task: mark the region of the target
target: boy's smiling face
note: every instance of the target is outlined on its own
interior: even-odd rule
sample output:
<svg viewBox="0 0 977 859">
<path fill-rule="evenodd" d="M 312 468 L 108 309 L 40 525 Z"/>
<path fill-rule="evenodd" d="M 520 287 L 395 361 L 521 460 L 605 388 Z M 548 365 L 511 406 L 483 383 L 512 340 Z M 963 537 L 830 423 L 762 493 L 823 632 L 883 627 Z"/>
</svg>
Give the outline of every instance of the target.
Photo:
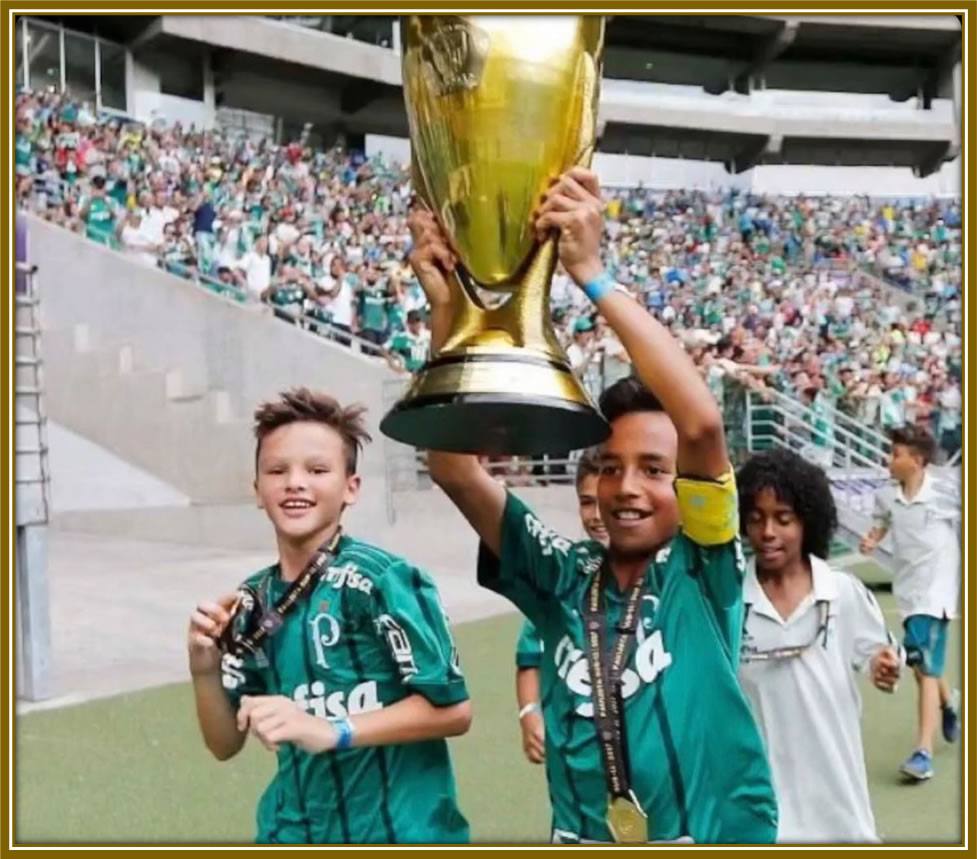
<svg viewBox="0 0 977 859">
<path fill-rule="evenodd" d="M 619 416 L 611 425 L 611 435 L 601 448 L 598 496 L 601 517 L 607 530 L 612 554 L 628 557 L 652 554 L 674 536 L 679 526 L 678 504 L 673 484 L 676 473 L 677 435 L 673 422 L 664 411 L 636 411 Z"/>
<path fill-rule="evenodd" d="M 277 428 L 263 438 L 257 460 L 257 473 L 254 486 L 259 506 L 266 511 L 274 526 L 278 538 L 297 545 L 322 542 L 338 524 L 344 507 L 356 503 L 360 487 L 359 475 L 348 473 L 346 451 L 341 435 L 327 425 L 311 421 L 298 421 Z"/>
</svg>

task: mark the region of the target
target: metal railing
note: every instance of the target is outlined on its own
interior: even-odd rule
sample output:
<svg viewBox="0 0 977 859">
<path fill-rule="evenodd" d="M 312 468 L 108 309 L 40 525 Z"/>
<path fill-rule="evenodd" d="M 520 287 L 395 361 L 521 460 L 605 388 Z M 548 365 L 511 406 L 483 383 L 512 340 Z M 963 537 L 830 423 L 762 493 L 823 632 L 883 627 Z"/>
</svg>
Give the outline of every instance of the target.
<svg viewBox="0 0 977 859">
<path fill-rule="evenodd" d="M 256 301 L 246 289 L 235 282 L 225 282 L 212 275 L 199 272 L 195 267 L 159 259 L 158 264 L 159 270 L 193 283 L 201 288 L 242 305 L 263 305 L 271 308 L 276 316 L 298 327 L 321 335 L 326 339 L 337 342 L 367 356 L 382 359 L 386 353 L 383 346 L 336 325 L 327 319 L 317 316 L 306 309 L 304 300 L 293 305 L 279 305 L 267 299 Z M 110 250 L 124 255 L 125 251 L 111 244 L 101 243 Z"/>
<path fill-rule="evenodd" d="M 51 646 L 51 626 L 47 574 L 47 530 L 50 517 L 50 476 L 48 456 L 47 423 L 44 406 L 43 366 L 36 267 L 20 261 L 16 264 L 17 285 L 15 291 L 15 420 L 16 616 L 17 694 L 29 700 L 40 700 L 52 695 Z"/>
<path fill-rule="evenodd" d="M 16 383 L 15 388 L 15 483 L 17 491 L 17 525 L 46 524 L 49 520 L 50 473 L 49 468 L 46 417 L 44 408 L 43 361 L 41 350 L 41 332 L 39 316 L 39 298 L 36 287 L 36 267 L 18 261 L 15 272 L 22 278 L 15 296 L 16 321 L 15 326 L 16 351 L 15 356 Z"/>
<path fill-rule="evenodd" d="M 791 450 L 824 469 L 829 479 L 838 512 L 840 541 L 854 552 L 861 537 L 870 529 L 876 492 L 890 482 L 888 464 L 891 441 L 880 432 L 833 408 L 826 407 L 815 410 L 777 391 L 751 392 L 746 393 L 746 430 L 748 451 L 753 452 L 778 447 Z M 890 572 L 895 568 L 887 540 L 871 557 Z"/>
<path fill-rule="evenodd" d="M 768 390 L 762 393 L 752 391 L 746 392 L 746 422 L 747 448 L 751 451 L 777 446 L 786 447 L 816 461 L 824 467 L 861 468 L 886 472 L 892 444 L 885 435 L 833 407 L 825 406 L 815 410 L 786 395 L 774 390 Z"/>
<path fill-rule="evenodd" d="M 296 308 L 290 305 L 279 305 L 267 300 L 261 300 L 260 304 L 271 308 L 276 316 L 301 328 L 318 334 L 328 340 L 335 341 L 354 351 L 372 358 L 384 359 L 386 353 L 384 346 L 337 325 L 325 318 L 317 316 L 306 309 L 303 302 L 301 307 Z M 246 296 L 240 301 L 255 303 Z"/>
<path fill-rule="evenodd" d="M 577 464 L 582 451 L 575 451 L 563 456 L 548 455 L 508 457 L 482 457 L 482 464 L 491 475 L 507 486 L 515 487 L 522 486 L 574 485 L 576 478 Z M 428 467 L 427 452 L 384 437 L 384 453 L 387 519 L 391 525 L 396 519 L 396 497 L 399 493 L 429 489 L 433 486 Z M 406 379 L 389 379 L 384 382 L 382 396 L 384 412 L 390 409 L 405 392 L 410 380 Z"/>
</svg>

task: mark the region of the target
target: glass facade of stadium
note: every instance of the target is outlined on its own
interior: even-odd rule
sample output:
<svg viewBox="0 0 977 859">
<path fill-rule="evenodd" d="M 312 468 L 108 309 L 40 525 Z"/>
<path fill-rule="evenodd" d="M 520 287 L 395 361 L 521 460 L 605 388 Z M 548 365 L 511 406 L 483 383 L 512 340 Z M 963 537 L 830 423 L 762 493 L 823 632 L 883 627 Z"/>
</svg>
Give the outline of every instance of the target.
<svg viewBox="0 0 977 859">
<path fill-rule="evenodd" d="M 126 73 L 126 51 L 123 46 L 102 38 L 74 31 L 59 25 L 28 18 L 18 18 L 16 25 L 16 85 L 18 89 L 30 89 L 35 91 L 54 90 L 67 93 L 81 101 L 90 103 L 98 110 L 123 111 L 127 110 Z"/>
</svg>

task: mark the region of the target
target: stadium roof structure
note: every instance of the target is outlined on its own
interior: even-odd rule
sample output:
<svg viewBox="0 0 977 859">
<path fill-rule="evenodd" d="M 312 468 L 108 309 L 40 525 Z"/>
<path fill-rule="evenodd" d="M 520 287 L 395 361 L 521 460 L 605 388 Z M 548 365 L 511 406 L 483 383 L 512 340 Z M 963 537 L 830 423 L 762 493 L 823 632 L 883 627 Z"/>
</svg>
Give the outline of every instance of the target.
<svg viewBox="0 0 977 859">
<path fill-rule="evenodd" d="M 601 114 L 601 151 L 719 161 L 732 173 L 761 164 L 881 165 L 911 167 L 917 175 L 926 176 L 959 154 L 959 109 L 961 22 L 956 16 L 772 15 L 619 15 L 609 17 Z M 358 134 L 374 133 L 406 136 L 407 128 L 402 102 L 399 53 L 390 48 L 268 17 L 248 16 L 222 17 L 162 15 L 157 17 L 105 16 L 70 19 L 70 27 L 86 21 L 102 35 L 122 41 L 137 56 L 209 56 L 218 104 L 274 114 Z M 831 93 L 864 94 L 873 107 L 839 108 L 829 98 Z M 829 97 L 808 104 L 791 102 L 791 91 L 800 96 L 818 94 Z M 350 34 L 360 17 L 343 18 Z"/>
<path fill-rule="evenodd" d="M 886 94 L 898 102 L 920 94 L 927 102 L 937 97 L 952 98 L 952 68 L 961 58 L 961 23 L 956 16 L 896 16 L 831 15 L 805 16 L 715 15 L 619 15 L 608 20 L 608 76 L 701 87 L 710 94 L 720 94 L 731 89 L 746 95 L 759 85 L 769 89 Z"/>
</svg>

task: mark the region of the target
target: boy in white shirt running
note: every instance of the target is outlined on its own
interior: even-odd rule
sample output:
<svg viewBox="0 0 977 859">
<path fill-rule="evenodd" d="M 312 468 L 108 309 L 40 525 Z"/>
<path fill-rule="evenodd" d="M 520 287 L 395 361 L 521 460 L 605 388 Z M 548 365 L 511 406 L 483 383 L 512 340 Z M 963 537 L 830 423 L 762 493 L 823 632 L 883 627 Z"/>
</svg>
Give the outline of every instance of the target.
<svg viewBox="0 0 977 859">
<path fill-rule="evenodd" d="M 911 425 L 891 432 L 892 450 L 889 470 L 896 483 L 881 490 L 875 498 L 874 526 L 861 541 L 860 550 L 870 555 L 887 533 L 891 533 L 893 554 L 896 564 L 892 588 L 904 622 L 907 663 L 913 667 L 919 690 L 919 716 L 915 749 L 899 769 L 908 780 L 923 781 L 933 776 L 932 755 L 937 722 L 942 721 L 942 732 L 946 742 L 955 742 L 960 732 L 958 709 L 948 683 L 943 677 L 947 634 L 950 619 L 955 615 L 959 597 L 961 568 L 960 532 L 960 502 L 929 466 L 936 446 L 928 431 Z"/>
</svg>

